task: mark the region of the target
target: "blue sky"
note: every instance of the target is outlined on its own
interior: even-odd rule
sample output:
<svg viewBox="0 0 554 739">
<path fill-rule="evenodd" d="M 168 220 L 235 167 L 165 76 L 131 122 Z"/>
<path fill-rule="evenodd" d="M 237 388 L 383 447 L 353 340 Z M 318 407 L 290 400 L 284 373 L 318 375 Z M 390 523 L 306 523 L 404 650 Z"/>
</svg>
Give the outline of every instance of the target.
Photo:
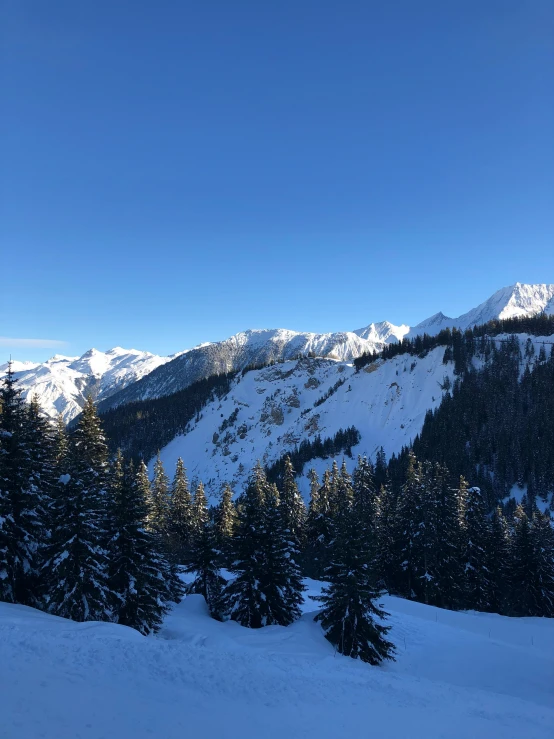
<svg viewBox="0 0 554 739">
<path fill-rule="evenodd" d="M 0 109 L 0 246 L 1 250 L 0 337 L 68 342 L 59 347 L 0 341 L 0 358 L 43 359 L 58 351 L 71 354 L 118 345 L 168 353 L 252 327 L 281 327 L 318 331 L 354 329 L 380 319 L 413 324 L 439 310 L 456 316 L 512 282 L 554 282 L 554 5 L 551 0 L 373 1 L 188 2 L 5 0 L 1 1 Z"/>
</svg>

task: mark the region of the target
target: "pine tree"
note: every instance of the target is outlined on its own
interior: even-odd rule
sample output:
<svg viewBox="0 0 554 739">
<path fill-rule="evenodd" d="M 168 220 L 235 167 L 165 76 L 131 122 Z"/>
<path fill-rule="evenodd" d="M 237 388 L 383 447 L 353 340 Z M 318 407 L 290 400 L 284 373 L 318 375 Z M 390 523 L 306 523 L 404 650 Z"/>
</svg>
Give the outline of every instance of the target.
<svg viewBox="0 0 554 739">
<path fill-rule="evenodd" d="M 281 489 L 280 492 L 280 504 L 285 527 L 290 533 L 296 543 L 299 547 L 303 545 L 305 532 L 306 518 L 306 508 L 295 479 L 295 471 L 291 461 L 290 456 L 286 455 L 284 462 L 284 469 Z"/>
<path fill-rule="evenodd" d="M 65 491 L 55 498 L 54 525 L 46 563 L 42 571 L 48 583 L 48 597 L 47 608 L 51 613 L 77 621 L 98 620 L 112 620 L 114 595 L 108 588 L 108 559 L 105 543 L 107 539 L 106 523 L 107 459 L 107 449 L 93 401 L 90 397 L 86 402 L 77 427 L 71 439 L 69 473 L 64 479 Z"/>
<path fill-rule="evenodd" d="M 396 563 L 395 538 L 395 523 L 396 499 L 390 482 L 386 481 L 381 486 L 376 498 L 375 521 L 377 550 L 376 555 L 376 572 L 378 576 L 377 584 L 388 591 L 393 590 L 399 579 L 398 572 L 399 568 Z"/>
<path fill-rule="evenodd" d="M 486 517 L 486 506 L 479 488 L 473 487 L 467 489 L 464 516 L 462 523 L 462 529 L 464 541 L 462 556 L 462 562 L 464 570 L 465 590 L 465 607 L 472 610 L 487 611 L 490 607 L 489 595 L 490 591 L 490 585 L 487 560 L 489 536 L 489 529 Z M 466 482 L 462 479 L 461 486 Z"/>
<path fill-rule="evenodd" d="M 375 574 L 369 564 L 371 557 L 364 538 L 360 533 L 354 513 L 352 511 L 339 519 L 337 535 L 332 547 L 332 562 L 325 573 L 330 585 L 323 590 L 322 595 L 313 598 L 323 604 L 323 608 L 314 619 L 321 622 L 327 639 L 332 643 L 341 654 L 376 665 L 385 659 L 394 659 L 394 645 L 385 638 L 390 628 L 380 623 L 387 615 L 382 608 L 374 602 L 382 596 L 375 583 Z"/>
<path fill-rule="evenodd" d="M 425 572 L 423 532 L 424 528 L 423 491 L 422 468 L 411 450 L 408 456 L 408 468 L 406 474 L 406 480 L 399 495 L 394 524 L 395 535 L 397 572 L 398 580 L 395 584 L 395 590 L 405 597 L 416 600 L 421 599 L 423 579 Z"/>
<path fill-rule="evenodd" d="M 0 600 L 16 603 L 35 605 L 37 597 L 36 586 L 36 577 L 39 564 L 39 549 L 46 536 L 44 510 L 45 502 L 41 486 L 46 480 L 40 481 L 37 476 L 41 464 L 35 465 L 31 455 L 32 451 L 39 453 L 34 432 L 30 427 L 30 419 L 10 363 L 0 391 L 0 406 L 2 410 L 0 418 Z"/>
<path fill-rule="evenodd" d="M 118 623 L 132 627 L 146 635 L 158 630 L 169 607 L 169 603 L 174 598 L 169 586 L 172 580 L 168 577 L 170 566 L 159 550 L 159 539 L 157 534 L 147 531 L 145 525 L 147 511 L 143 488 L 131 462 L 125 469 L 123 457 L 118 452 L 110 478 L 110 519 L 113 525 L 109 551 L 110 557 L 110 590 L 115 594 L 114 605 L 114 614 Z"/>
<path fill-rule="evenodd" d="M 223 566 L 227 567 L 231 564 L 234 543 L 234 539 L 238 526 L 238 516 L 236 508 L 233 502 L 233 491 L 229 484 L 225 484 L 222 493 L 221 501 L 216 510 L 215 523 L 215 531 L 217 546 L 220 553 L 220 560 Z"/>
<path fill-rule="evenodd" d="M 306 538 L 305 561 L 308 574 L 316 579 L 321 578 L 325 569 L 329 563 L 329 549 L 333 536 L 333 522 L 331 516 L 330 491 L 330 474 L 328 470 L 324 473 L 323 485 L 319 488 L 319 482 L 316 471 L 312 469 L 309 473 L 310 485 L 310 502 L 307 516 L 306 529 Z"/>
<path fill-rule="evenodd" d="M 510 533 L 507 522 L 500 508 L 496 508 L 492 518 L 489 537 L 487 559 L 487 568 L 489 576 L 489 591 L 488 598 L 490 610 L 495 613 L 503 614 L 507 612 L 509 597 L 509 573 L 510 551 Z"/>
<path fill-rule="evenodd" d="M 235 577 L 226 587 L 223 597 L 225 613 L 232 619 L 249 628 L 259 628 L 266 625 L 263 618 L 265 594 L 260 590 L 260 584 L 263 580 L 264 567 L 263 556 L 265 541 L 264 511 L 268 485 L 264 470 L 259 461 L 251 475 L 247 486 L 241 497 L 239 512 L 239 524 L 235 540 L 235 558 L 230 568 Z"/>
<path fill-rule="evenodd" d="M 161 540 L 165 551 L 169 548 L 169 480 L 165 472 L 164 467 L 159 454 L 158 454 L 153 471 L 153 479 L 150 486 L 150 493 L 147 502 L 148 507 L 147 520 L 147 526 L 149 530 L 157 533 Z"/>
<path fill-rule="evenodd" d="M 223 590 L 226 585 L 226 581 L 221 575 L 219 567 L 220 554 L 216 546 L 216 539 L 213 526 L 206 522 L 203 526 L 201 533 L 196 536 L 184 572 L 196 574 L 194 581 L 188 585 L 186 589 L 188 594 L 200 594 L 204 596 L 211 615 L 217 619 L 221 619 L 224 607 L 222 601 Z"/>
<path fill-rule="evenodd" d="M 376 553 L 376 539 L 375 534 L 376 520 L 376 502 L 377 496 L 374 482 L 373 467 L 366 457 L 359 457 L 358 462 L 352 477 L 353 497 L 352 505 L 358 522 L 358 525 L 371 548 Z"/>
<path fill-rule="evenodd" d="M 171 499 L 169 509 L 169 532 L 170 550 L 172 558 L 175 562 L 184 562 L 192 545 L 193 529 L 193 521 L 192 498 L 183 461 L 180 457 L 177 461 L 176 470 L 171 490 Z"/>
<path fill-rule="evenodd" d="M 231 619 L 251 628 L 257 628 L 272 624 L 289 625 L 299 614 L 299 605 L 303 589 L 294 546 L 290 541 L 279 506 L 277 486 L 268 483 L 263 467 L 258 463 L 254 469 L 241 501 L 238 532 L 235 538 L 235 559 L 230 570 L 235 574 L 235 579 L 227 585 L 224 595 L 225 610 Z"/>
<path fill-rule="evenodd" d="M 511 582 L 512 586 L 511 611 L 515 616 L 554 616 L 554 535 L 549 514 L 535 514 L 531 523 L 521 505 L 516 508 L 511 563 Z"/>
<path fill-rule="evenodd" d="M 208 521 L 209 517 L 207 500 L 203 483 L 201 482 L 197 485 L 192 506 L 192 537 L 193 541 L 202 535 L 205 525 Z"/>
</svg>

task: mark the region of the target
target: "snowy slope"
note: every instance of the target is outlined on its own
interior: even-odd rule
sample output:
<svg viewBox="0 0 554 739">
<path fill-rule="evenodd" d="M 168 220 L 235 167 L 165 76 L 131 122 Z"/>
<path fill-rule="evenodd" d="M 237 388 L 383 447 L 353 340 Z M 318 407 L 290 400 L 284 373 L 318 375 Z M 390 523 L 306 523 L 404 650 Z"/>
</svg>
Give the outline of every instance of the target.
<svg viewBox="0 0 554 739">
<path fill-rule="evenodd" d="M 353 449 L 354 455 L 366 454 L 374 458 L 376 450 L 383 444 L 387 455 L 397 452 L 420 432 L 427 409 L 438 407 L 444 393 L 441 387 L 446 376 L 453 379 L 453 364 L 442 364 L 444 348 L 439 347 L 421 359 L 406 354 L 385 362 L 379 361 L 356 374 L 351 365 L 333 360 L 305 358 L 246 373 L 236 379 L 228 395 L 205 408 L 199 421 L 192 424 L 187 434 L 177 437 L 161 451 L 161 457 L 170 474 L 179 455 L 183 458 L 191 476 L 201 479 L 213 497 L 218 493 L 222 482 L 229 481 L 239 490 L 250 469 L 259 458 L 265 464 L 270 463 L 304 439 L 312 440 L 319 433 L 323 438 L 333 436 L 337 431 L 354 425 L 361 432 L 361 443 Z M 332 396 L 316 408 L 313 404 L 338 382 L 343 382 Z M 222 431 L 220 425 L 238 409 L 236 419 Z"/>
<path fill-rule="evenodd" d="M 554 621 L 550 619 L 513 619 L 487 614 L 455 613 L 393 598 L 383 599 L 391 617 L 391 637 L 398 647 L 397 661 L 376 668 L 336 654 L 313 619 L 314 604 L 307 600 L 304 616 L 292 626 L 249 630 L 232 622 L 220 623 L 209 618 L 201 596 L 190 596 L 170 614 L 159 636 L 147 638 L 126 627 L 102 623 L 77 624 L 21 606 L 0 604 L 0 736 L 4 739 L 182 739 L 189 736 L 210 739 L 336 739 L 380 737 L 390 739 L 551 739 L 554 722 Z M 320 592 L 320 583 L 308 581 L 311 595 Z"/>
<path fill-rule="evenodd" d="M 116 347 L 106 352 L 91 349 L 81 357 L 68 357 L 57 355 L 42 364 L 22 362 L 13 362 L 13 368 L 20 387 L 24 390 L 24 396 L 28 399 L 36 394 L 43 409 L 47 414 L 53 417 L 61 412 L 66 422 L 72 420 L 80 411 L 87 394 L 91 393 L 99 400 L 107 397 L 139 379 L 170 359 L 170 357 L 160 357 L 150 353 Z M 0 367 L 0 378 L 4 375 L 8 366 L 5 364 Z"/>
</svg>

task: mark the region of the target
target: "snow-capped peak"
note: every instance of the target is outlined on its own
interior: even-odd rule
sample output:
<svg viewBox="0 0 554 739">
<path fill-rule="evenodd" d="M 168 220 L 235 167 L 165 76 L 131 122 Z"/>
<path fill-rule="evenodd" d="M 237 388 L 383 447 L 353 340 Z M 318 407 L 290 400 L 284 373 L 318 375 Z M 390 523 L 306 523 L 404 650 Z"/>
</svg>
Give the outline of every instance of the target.
<svg viewBox="0 0 554 739">
<path fill-rule="evenodd" d="M 29 362 L 12 362 L 12 368 L 26 399 L 36 394 L 43 409 L 52 418 L 61 412 L 67 423 L 78 415 L 86 397 L 91 392 L 99 401 L 135 382 L 170 359 L 133 349 L 127 350 L 120 347 L 116 347 L 105 352 L 92 348 L 79 357 L 70 357 L 55 355 L 49 360 L 41 364 Z M 7 364 L 0 366 L 0 376 L 7 372 Z"/>
</svg>

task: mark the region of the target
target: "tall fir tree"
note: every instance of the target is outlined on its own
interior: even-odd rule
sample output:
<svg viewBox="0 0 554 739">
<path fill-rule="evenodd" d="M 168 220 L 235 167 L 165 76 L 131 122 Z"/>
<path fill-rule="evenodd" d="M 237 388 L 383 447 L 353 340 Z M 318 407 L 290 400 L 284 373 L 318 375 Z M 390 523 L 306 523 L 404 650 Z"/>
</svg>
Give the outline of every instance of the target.
<svg viewBox="0 0 554 739">
<path fill-rule="evenodd" d="M 305 536 L 306 516 L 306 508 L 296 482 L 295 471 L 291 461 L 290 456 L 286 455 L 284 462 L 284 469 L 280 493 L 280 505 L 285 527 L 289 532 L 298 547 L 303 546 Z"/>
<path fill-rule="evenodd" d="M 390 628 L 381 622 L 388 614 L 376 603 L 382 594 L 376 585 L 375 574 L 369 563 L 371 556 L 366 539 L 358 527 L 355 513 L 351 510 L 341 515 L 337 523 L 337 534 L 332 546 L 332 562 L 324 574 L 329 583 L 320 596 L 314 598 L 324 606 L 314 619 L 321 622 L 326 637 L 341 654 L 376 665 L 385 659 L 394 659 L 394 645 L 385 638 Z"/>
<path fill-rule="evenodd" d="M 220 560 L 220 553 L 217 548 L 214 527 L 211 523 L 205 522 L 200 533 L 195 538 L 184 571 L 195 575 L 195 579 L 186 587 L 187 594 L 201 594 L 205 599 L 211 615 L 217 619 L 221 619 L 224 608 L 222 600 L 223 591 L 226 585 L 226 580 L 222 577 L 219 564 Z"/>
<path fill-rule="evenodd" d="M 169 550 L 169 481 L 159 454 L 158 455 L 153 470 L 153 477 L 150 487 L 150 493 L 147 502 L 148 509 L 147 518 L 147 525 L 148 529 L 158 534 L 160 538 L 165 551 Z"/>
<path fill-rule="evenodd" d="M 112 530 L 110 545 L 110 591 L 114 593 L 114 618 L 118 623 L 132 627 L 145 635 L 155 632 L 160 628 L 164 616 L 169 610 L 169 602 L 175 599 L 171 587 L 170 565 L 160 551 L 158 534 L 146 530 L 145 525 L 147 510 L 144 490 L 139 477 L 135 474 L 132 462 L 125 466 L 120 452 L 115 459 L 110 478 L 110 498 Z"/>
<path fill-rule="evenodd" d="M 37 605 L 37 570 L 39 566 L 40 548 L 46 537 L 44 510 L 45 502 L 38 476 L 45 460 L 35 462 L 31 453 L 39 453 L 29 414 L 24 402 L 10 363 L 0 391 L 0 600 L 31 605 Z M 41 422 L 35 416 L 36 423 Z"/>
<path fill-rule="evenodd" d="M 252 473 L 241 501 L 238 532 L 235 538 L 235 560 L 231 569 L 236 577 L 226 587 L 224 595 L 224 608 L 229 617 L 250 628 L 257 628 L 272 624 L 288 625 L 298 617 L 303 587 L 294 546 L 285 527 L 284 518 L 279 508 L 279 498 L 276 486 L 269 483 L 259 461 Z"/>
<path fill-rule="evenodd" d="M 481 611 L 487 611 L 490 607 L 490 586 L 488 568 L 488 556 L 489 528 L 486 507 L 481 491 L 478 487 L 470 487 L 464 495 L 465 499 L 465 508 L 462 523 L 463 548 L 462 555 L 462 562 L 464 570 L 465 592 L 465 608 Z M 465 483 L 462 479 L 461 486 Z"/>
<path fill-rule="evenodd" d="M 307 574 L 316 579 L 322 578 L 325 569 L 329 563 L 330 544 L 333 538 L 333 522 L 331 517 L 330 486 L 330 474 L 328 469 L 324 474 L 323 483 L 320 488 L 316 471 L 312 468 L 309 473 L 310 487 L 310 500 L 306 524 L 306 540 L 304 558 Z"/>
<path fill-rule="evenodd" d="M 173 561 L 180 563 L 185 561 L 192 545 L 193 529 L 193 518 L 192 499 L 188 480 L 183 461 L 180 457 L 176 465 L 176 470 L 171 489 L 171 496 L 169 508 L 169 549 Z"/>
<path fill-rule="evenodd" d="M 423 489 L 422 469 L 414 454 L 411 450 L 408 456 L 408 467 L 406 473 L 406 480 L 398 497 L 394 524 L 395 558 L 397 569 L 393 577 L 395 591 L 409 599 L 421 599 L 423 580 L 425 573 L 423 532 L 424 528 Z"/>
<path fill-rule="evenodd" d="M 205 524 L 207 523 L 209 519 L 208 504 L 203 483 L 199 482 L 196 488 L 192 505 L 192 539 L 193 541 L 202 536 Z"/>
<path fill-rule="evenodd" d="M 220 555 L 220 562 L 224 567 L 229 567 L 233 558 L 234 540 L 238 526 L 238 516 L 236 508 L 233 502 L 233 490 L 229 484 L 225 484 L 222 493 L 221 500 L 217 508 L 215 516 L 215 533 L 217 545 Z"/>
<path fill-rule="evenodd" d="M 109 590 L 108 554 L 105 547 L 107 536 L 106 526 L 108 469 L 108 452 L 93 400 L 89 396 L 82 411 L 79 423 L 71 439 L 68 469 L 69 473 L 64 479 L 65 491 L 55 498 L 54 525 L 46 563 L 42 571 L 48 583 L 47 609 L 51 613 L 78 621 L 99 620 L 113 620 L 114 593 Z"/>
<path fill-rule="evenodd" d="M 497 507 L 491 519 L 490 534 L 488 543 L 487 560 L 489 591 L 488 598 L 490 610 L 495 613 L 506 613 L 509 601 L 509 578 L 510 556 L 510 531 L 506 520 L 501 509 Z"/>
</svg>

